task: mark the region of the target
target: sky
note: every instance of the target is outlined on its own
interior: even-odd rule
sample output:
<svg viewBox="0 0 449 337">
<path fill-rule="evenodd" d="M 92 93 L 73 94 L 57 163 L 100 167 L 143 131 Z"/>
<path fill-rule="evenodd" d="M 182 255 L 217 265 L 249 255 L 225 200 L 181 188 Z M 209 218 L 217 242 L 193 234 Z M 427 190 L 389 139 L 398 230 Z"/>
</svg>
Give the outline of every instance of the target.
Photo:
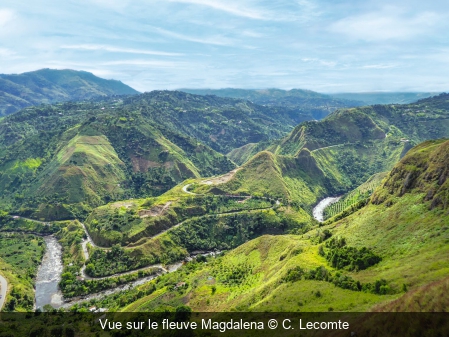
<svg viewBox="0 0 449 337">
<path fill-rule="evenodd" d="M 86 70 L 104 78 L 120 80 L 140 91 L 186 88 L 301 88 L 327 93 L 381 91 L 425 91 L 436 92 L 449 91 L 449 1 L 381 0 L 174 0 L 63 0 L 15 1 L 1 0 L 0 5 L 0 74 L 20 73 L 44 68 Z"/>
</svg>

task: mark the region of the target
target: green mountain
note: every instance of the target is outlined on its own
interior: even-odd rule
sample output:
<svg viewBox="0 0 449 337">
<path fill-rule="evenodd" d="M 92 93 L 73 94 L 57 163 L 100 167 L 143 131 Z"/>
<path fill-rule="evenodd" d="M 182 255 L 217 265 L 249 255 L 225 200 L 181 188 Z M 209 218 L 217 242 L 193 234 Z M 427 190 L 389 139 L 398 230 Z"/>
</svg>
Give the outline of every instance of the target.
<svg viewBox="0 0 449 337">
<path fill-rule="evenodd" d="M 119 81 L 113 80 L 106 80 L 95 76 L 89 72 L 70 70 L 41 69 L 36 71 L 12 75 L 0 74 L 0 117 L 12 113 L 28 106 L 58 102 L 84 100 L 100 96 L 121 95 L 128 95 L 137 94 L 137 91 Z"/>
<path fill-rule="evenodd" d="M 145 195 L 159 195 L 187 178 L 214 175 L 227 172 L 235 167 L 226 157 L 173 127 L 159 123 L 144 112 L 120 100 L 112 100 L 98 102 L 68 103 L 30 108 L 6 117 L 0 123 L 0 185 L 3 192 L 1 196 L 4 204 L 21 213 L 48 219 L 82 217 L 93 207 L 101 205 L 109 201 Z"/>
<path fill-rule="evenodd" d="M 338 99 L 352 100 L 362 102 L 367 105 L 382 104 L 406 104 L 415 102 L 421 99 L 426 98 L 440 94 L 436 92 L 373 92 L 361 92 L 359 93 L 344 93 L 328 94 L 331 96 Z"/>
<path fill-rule="evenodd" d="M 300 124 L 285 138 L 271 143 L 247 144 L 228 153 L 229 158 L 238 164 L 243 164 L 259 151 L 266 149 L 278 154 L 289 155 L 293 156 L 304 147 L 312 151 L 331 147 L 356 145 L 366 141 L 380 141 L 383 137 L 388 142 L 401 142 L 407 145 L 406 149 L 411 148 L 409 143 L 417 144 L 426 140 L 439 138 L 448 136 L 449 118 L 449 94 L 441 94 L 440 95 L 420 100 L 412 104 L 396 105 L 377 105 L 337 110 L 320 122 L 307 121 Z"/>
<path fill-rule="evenodd" d="M 308 116 L 307 120 L 320 119 L 339 108 L 363 105 L 363 103 L 358 101 L 338 98 L 308 90 L 296 89 L 289 90 L 273 89 L 240 89 L 228 88 L 226 89 L 179 89 L 182 91 L 194 94 L 203 95 L 213 95 L 221 97 L 227 97 L 247 100 L 260 105 L 269 106 L 280 106 L 289 108 L 294 110 L 298 113 L 304 114 Z"/>
<path fill-rule="evenodd" d="M 75 103 L 71 102 L 27 108 L 0 120 L 0 185 L 3 191 L 1 198 L 6 207 L 24 214 L 47 219 L 60 219 L 86 216 L 92 208 L 110 201 L 135 197 L 159 195 L 186 179 L 227 173 L 236 166 L 222 154 L 247 143 L 272 140 L 283 136 L 295 126 L 295 120 L 304 118 L 291 113 L 291 109 L 279 107 L 263 107 L 241 100 L 211 96 L 206 97 L 178 92 L 157 91 L 140 95 L 122 98 L 109 98 Z"/>
<path fill-rule="evenodd" d="M 125 306 L 116 306 L 122 298 L 103 302 L 115 310 L 132 311 L 172 310 L 181 305 L 188 305 L 195 311 L 325 311 L 341 311 L 430 310 L 447 311 L 447 294 L 445 290 L 449 268 L 448 194 L 449 140 L 426 141 L 414 148 L 392 169 L 384 181 L 376 190 L 367 205 L 347 217 L 323 227 L 316 228 L 303 235 L 265 235 L 250 241 L 218 258 L 209 258 L 206 263 L 200 259 L 194 260 L 179 271 L 162 277 L 135 290 L 144 295 L 139 299 L 125 302 Z M 425 293 L 429 301 L 418 301 Z"/>
<path fill-rule="evenodd" d="M 250 194 L 256 193 L 293 202 L 305 209 L 310 209 L 321 197 L 346 193 L 363 183 L 374 174 L 390 170 L 412 146 L 428 139 L 449 137 L 449 94 L 441 95 L 421 100 L 413 104 L 383 106 L 379 105 L 337 110 L 321 121 L 307 121 L 300 124 L 285 138 L 269 143 L 248 144 L 229 152 L 228 157 L 238 164 L 243 164 L 231 180 L 212 188 L 221 190 L 225 193 Z M 197 191 L 207 191 L 204 186 Z"/>
<path fill-rule="evenodd" d="M 202 96 L 176 91 L 153 91 L 153 92 L 128 98 L 124 102 L 128 109 L 139 110 L 149 118 L 155 122 L 173 130 L 177 130 L 197 139 L 214 149 L 224 154 L 236 148 L 247 144 L 270 140 L 285 136 L 289 132 L 299 123 L 310 119 L 309 115 L 287 107 L 257 105 L 246 100 L 219 97 L 215 96 Z"/>
</svg>

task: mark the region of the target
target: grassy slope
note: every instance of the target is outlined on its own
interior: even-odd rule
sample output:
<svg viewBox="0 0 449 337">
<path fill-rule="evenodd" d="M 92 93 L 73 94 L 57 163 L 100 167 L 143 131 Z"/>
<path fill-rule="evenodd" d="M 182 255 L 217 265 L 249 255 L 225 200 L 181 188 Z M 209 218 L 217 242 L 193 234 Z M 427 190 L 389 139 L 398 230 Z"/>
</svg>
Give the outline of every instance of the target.
<svg viewBox="0 0 449 337">
<path fill-rule="evenodd" d="M 415 310 L 417 306 L 410 303 L 426 289 L 438 294 L 444 291 L 449 269 L 449 235 L 447 205 L 440 197 L 448 192 L 447 177 L 449 141 L 440 140 L 425 143 L 410 151 L 392 171 L 372 197 L 370 204 L 346 218 L 322 228 L 313 230 L 302 236 L 264 236 L 244 244 L 223 257 L 206 265 L 186 268 L 179 272 L 166 276 L 157 285 L 157 292 L 128 306 L 123 310 L 153 310 L 157 308 L 173 308 L 183 303 L 199 311 L 230 310 L 277 310 L 326 311 L 330 308 L 339 311 L 361 311 L 368 310 L 378 303 L 383 303 L 374 310 Z M 303 280 L 290 284 L 279 282 L 291 267 L 298 266 L 308 269 L 323 265 L 332 270 L 318 253 L 319 242 L 316 238 L 326 229 L 330 230 L 334 237 L 344 237 L 349 247 L 368 247 L 383 258 L 381 262 L 365 270 L 343 273 L 363 283 L 371 282 L 383 278 L 388 282 L 390 295 L 378 295 L 341 289 L 323 281 Z M 444 308 L 444 296 L 427 303 L 420 302 L 421 310 L 430 310 L 434 308 Z M 189 283 L 186 289 L 174 289 L 169 286 L 182 281 Z M 238 275 L 239 282 L 235 285 L 229 284 L 229 275 Z M 409 173 L 417 171 L 418 166 L 419 172 L 411 184 Z M 409 292 L 403 295 L 404 283 Z M 429 198 L 429 190 L 436 192 Z M 391 300 L 396 300 L 390 304 L 384 304 Z M 321 296 L 315 295 L 319 289 Z M 401 190 L 406 185 L 406 191 Z"/>
<path fill-rule="evenodd" d="M 395 134 L 385 135 L 381 129 L 367 115 L 356 112 L 343 112 L 334 114 L 321 122 L 309 122 L 299 128 L 301 135 L 295 137 L 295 130 L 277 149 L 272 147 L 270 151 L 259 152 L 241 167 L 230 181 L 216 187 L 227 192 L 247 194 L 256 193 L 293 202 L 305 208 L 309 208 L 317 202 L 322 196 L 343 194 L 361 184 L 373 174 L 391 169 L 406 150 L 408 143 L 401 142 L 399 136 Z M 317 149 L 309 151 L 308 147 Z"/>
<path fill-rule="evenodd" d="M 89 115 L 80 118 L 82 124 L 75 124 L 77 110 L 72 109 L 68 116 L 63 115 L 64 106 L 52 108 L 33 119 L 26 117 L 24 122 L 19 114 L 11 115 L 9 119 L 18 120 L 11 129 L 8 122 L 3 125 L 3 137 L 5 141 L 0 150 L 0 166 L 2 170 L 0 177 L 0 185 L 4 191 L 2 195 L 4 203 L 15 209 L 21 207 L 22 213 L 48 219 L 65 219 L 73 217 L 84 217 L 89 210 L 110 200 L 117 200 L 125 196 L 156 195 L 160 194 L 187 178 L 223 173 L 234 168 L 233 164 L 222 155 L 195 140 L 167 130 L 163 133 L 150 123 L 141 114 L 114 112 L 113 108 L 118 103 L 112 102 L 108 113 L 102 111 L 98 105 L 92 103 L 93 107 L 87 104 L 92 110 L 98 109 L 98 116 L 85 120 Z M 49 119 L 50 124 L 55 123 L 60 132 L 51 132 L 39 129 L 46 127 L 38 122 L 44 117 Z M 36 111 L 23 113 L 33 115 Z"/>
<path fill-rule="evenodd" d="M 338 110 L 319 122 L 304 122 L 297 126 L 287 137 L 268 146 L 267 150 L 275 154 L 270 160 L 274 169 L 270 175 L 259 174 L 267 164 L 261 164 L 261 169 L 257 168 L 257 163 L 260 163 L 259 154 L 253 155 L 260 148 L 260 144 L 252 144 L 239 148 L 227 155 L 238 163 L 247 161 L 234 179 L 220 187 L 225 191 L 238 192 L 243 189 L 247 192 L 255 191 L 265 194 L 272 193 L 310 207 L 322 196 L 342 194 L 360 185 L 373 174 L 390 170 L 397 161 L 416 143 L 428 139 L 448 136 L 448 95 L 441 95 L 407 105 L 375 106 Z M 319 168 L 314 170 L 306 170 L 300 165 L 304 163 L 306 157 L 309 164 Z M 307 155 L 305 149 L 311 150 L 312 161 Z M 269 190 L 274 185 L 274 193 Z"/>
<path fill-rule="evenodd" d="M 284 139 L 273 141 L 269 144 L 263 143 L 244 146 L 229 153 L 228 156 L 237 163 L 242 164 L 248 160 L 259 151 L 266 150 L 276 153 L 293 156 L 299 152 L 302 148 L 306 147 L 310 150 L 331 146 L 348 144 L 353 145 L 369 140 L 373 141 L 383 138 L 381 134 L 386 134 L 390 142 L 398 142 L 402 139 L 408 139 L 411 143 L 404 143 L 404 151 L 411 148 L 410 144 L 417 144 L 426 140 L 435 139 L 449 136 L 449 94 L 441 94 L 441 95 L 423 99 L 415 103 L 403 104 L 377 105 L 337 110 L 320 122 L 310 121 L 304 122 L 299 125 Z"/>
<path fill-rule="evenodd" d="M 172 310 L 183 303 L 191 306 L 194 311 L 228 311 L 232 310 L 251 311 L 327 311 L 331 308 L 337 311 L 364 311 L 377 302 L 396 296 L 382 296 L 373 294 L 342 289 L 324 281 L 305 280 L 293 283 L 281 281 L 289 269 L 300 266 L 309 270 L 326 264 L 325 259 L 318 255 L 318 246 L 298 236 L 263 236 L 245 244 L 230 252 L 223 257 L 210 260 L 207 265 L 198 264 L 195 268 L 190 267 L 162 278 L 157 284 L 157 292 L 121 309 L 125 311 L 148 311 L 167 308 Z M 172 285 L 185 281 L 188 285 L 187 289 L 173 290 Z M 238 275 L 238 283 L 228 282 L 234 275 Z"/>
</svg>

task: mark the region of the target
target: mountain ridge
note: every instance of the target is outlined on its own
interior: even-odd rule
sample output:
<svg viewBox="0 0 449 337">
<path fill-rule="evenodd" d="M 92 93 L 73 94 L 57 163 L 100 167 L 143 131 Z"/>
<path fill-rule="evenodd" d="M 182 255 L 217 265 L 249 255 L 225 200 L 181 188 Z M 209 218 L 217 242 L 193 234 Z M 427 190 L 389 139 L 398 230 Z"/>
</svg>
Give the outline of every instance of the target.
<svg viewBox="0 0 449 337">
<path fill-rule="evenodd" d="M 107 80 L 96 76 L 91 73 L 84 71 L 78 71 L 69 69 L 59 70 L 46 68 L 44 69 L 18 74 L 0 74 L 0 116 L 4 116 L 29 106 L 38 105 L 44 103 L 52 103 L 66 101 L 73 101 L 89 99 L 101 96 L 116 95 L 133 95 L 139 92 L 117 80 Z"/>
</svg>

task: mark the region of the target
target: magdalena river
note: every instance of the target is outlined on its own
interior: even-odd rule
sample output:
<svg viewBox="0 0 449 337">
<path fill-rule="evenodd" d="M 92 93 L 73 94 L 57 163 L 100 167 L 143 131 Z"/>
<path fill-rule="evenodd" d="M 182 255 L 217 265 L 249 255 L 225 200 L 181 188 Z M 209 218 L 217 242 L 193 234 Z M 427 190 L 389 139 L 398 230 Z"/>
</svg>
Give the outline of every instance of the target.
<svg viewBox="0 0 449 337">
<path fill-rule="evenodd" d="M 55 308 L 59 308 L 62 304 L 62 294 L 59 289 L 58 284 L 61 279 L 61 274 L 63 269 L 62 258 L 62 247 L 54 236 L 46 236 L 44 238 L 46 245 L 46 251 L 41 264 L 38 270 L 36 281 L 35 302 L 36 308 L 42 308 L 44 305 L 49 304 Z"/>
<path fill-rule="evenodd" d="M 337 202 L 342 197 L 327 197 L 322 200 L 314 207 L 313 212 L 313 216 L 317 221 L 322 222 L 324 221 L 324 209 L 332 204 Z"/>
</svg>

